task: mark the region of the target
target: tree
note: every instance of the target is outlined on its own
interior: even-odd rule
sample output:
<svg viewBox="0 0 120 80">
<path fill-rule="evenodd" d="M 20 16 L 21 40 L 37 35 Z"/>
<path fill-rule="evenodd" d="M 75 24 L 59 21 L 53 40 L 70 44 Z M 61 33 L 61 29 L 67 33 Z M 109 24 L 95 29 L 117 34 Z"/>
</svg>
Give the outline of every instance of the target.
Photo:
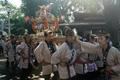
<svg viewBox="0 0 120 80">
<path fill-rule="evenodd" d="M 120 7 L 119 3 L 120 5 L 120 0 L 102 0 L 102 1 L 104 8 L 103 14 L 104 14 L 106 22 L 106 30 L 110 33 L 111 33 L 112 38 L 111 38 L 113 42 L 114 46 L 118 40 L 119 36 L 118 32 L 119 34 L 119 31 L 120 27 L 119 29 L 120 24 L 119 26 L 120 14 L 119 16 L 120 12 Z"/>
<path fill-rule="evenodd" d="M 93 0 L 22 0 L 22 4 L 21 8 L 22 6 L 22 11 L 24 12 L 26 16 L 30 16 L 31 18 L 31 16 L 36 17 L 35 14 L 35 12 L 39 10 L 40 8 L 39 9 L 38 5 L 47 5 L 51 3 L 53 3 L 52 6 L 51 13 L 55 15 L 55 17 L 59 16 L 63 14 L 67 16 L 66 17 L 70 16 L 73 14 L 70 12 L 79 11 L 80 11 L 84 8 L 85 11 L 94 13 L 98 13 L 101 11 L 99 11 L 101 8 L 99 3 L 97 2 L 99 1 Z M 68 19 L 67 21 L 69 21 Z"/>
<path fill-rule="evenodd" d="M 33 33 L 32 26 L 31 28 L 32 24 L 31 22 L 28 24 L 24 22 L 22 21 L 24 21 L 24 17 L 27 16 L 29 16 L 31 18 L 32 16 L 35 17 L 37 16 L 35 14 L 37 10 L 39 13 L 40 7 L 39 9 L 38 5 L 47 5 L 51 3 L 53 3 L 51 7 L 52 7 L 51 9 L 51 13 L 56 17 L 60 16 L 59 17 L 62 15 L 65 15 L 65 22 L 70 22 L 69 16 L 70 17 L 74 16 L 73 15 L 73 12 L 76 11 L 81 11 L 93 13 L 101 13 L 101 7 L 99 3 L 97 2 L 99 1 L 93 0 L 22 0 L 22 2 L 21 9 L 18 9 L 10 4 L 10 3 L 6 5 L 5 6 L 4 2 L 2 2 L 2 6 L 3 6 L 2 10 L 6 10 L 4 9 L 8 6 L 12 7 L 13 10 L 12 11 L 11 18 L 12 16 L 11 20 L 13 24 L 14 23 L 13 30 L 12 32 L 17 33 L 15 32 L 14 32 L 16 28 L 17 29 L 23 28 L 21 29 L 25 30 L 23 29 L 28 29 L 28 33 Z M 1 18 L 4 19 L 6 19 L 7 22 L 7 18 L 6 15 L 8 14 L 2 14 Z M 18 24 L 21 22 L 23 22 L 22 26 Z M 22 9 L 22 13 L 21 11 Z M 61 21 L 60 23 L 62 23 Z"/>
<path fill-rule="evenodd" d="M 25 32 L 25 26 L 24 28 L 25 25 L 24 14 L 22 13 L 20 8 L 16 8 L 16 7 L 9 3 L 9 4 L 4 3 L 6 2 L 2 2 L 0 3 L 1 5 L 0 11 L 1 9 L 0 17 L 3 21 L 4 19 L 4 21 L 7 25 L 8 21 L 7 23 L 8 19 L 8 18 L 7 14 L 8 16 L 6 9 L 8 6 L 12 9 L 10 15 L 10 23 L 15 25 L 11 26 L 12 30 L 11 28 L 11 34 L 19 35 L 23 35 Z M 8 31 L 7 29 L 6 31 Z"/>
<path fill-rule="evenodd" d="M 29 16 L 31 19 L 32 15 L 34 17 L 36 17 L 35 12 L 36 14 L 36 10 L 38 15 L 40 11 L 39 12 L 40 8 L 37 6 L 40 5 L 42 6 L 43 5 L 47 6 L 48 4 L 52 3 L 51 8 L 51 12 L 56 18 L 62 16 L 60 15 L 65 15 L 65 22 L 69 22 L 72 20 L 68 18 L 71 17 L 69 18 L 73 17 L 73 12 L 76 11 L 81 11 L 83 10 L 87 12 L 98 13 L 100 13 L 100 10 L 101 8 L 99 4 L 96 0 L 22 0 L 22 7 L 21 5 L 22 11 L 25 15 L 25 16 Z M 32 27 L 31 29 L 30 27 L 32 24 L 29 26 L 28 32 L 32 33 L 29 31 L 32 31 Z M 62 23 L 64 22 L 60 22 L 58 23 Z"/>
</svg>

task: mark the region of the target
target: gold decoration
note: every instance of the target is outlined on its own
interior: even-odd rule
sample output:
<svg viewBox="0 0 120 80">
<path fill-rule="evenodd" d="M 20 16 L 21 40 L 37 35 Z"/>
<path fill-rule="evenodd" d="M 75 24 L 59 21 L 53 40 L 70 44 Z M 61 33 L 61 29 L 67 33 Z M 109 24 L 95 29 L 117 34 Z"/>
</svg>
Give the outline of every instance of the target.
<svg viewBox="0 0 120 80">
<path fill-rule="evenodd" d="M 44 5 L 42 6 L 37 6 L 40 7 L 42 9 L 46 6 Z"/>
<path fill-rule="evenodd" d="M 98 35 L 98 37 L 105 36 L 110 36 L 110 34 L 108 33 L 106 34 L 102 34 Z"/>
</svg>

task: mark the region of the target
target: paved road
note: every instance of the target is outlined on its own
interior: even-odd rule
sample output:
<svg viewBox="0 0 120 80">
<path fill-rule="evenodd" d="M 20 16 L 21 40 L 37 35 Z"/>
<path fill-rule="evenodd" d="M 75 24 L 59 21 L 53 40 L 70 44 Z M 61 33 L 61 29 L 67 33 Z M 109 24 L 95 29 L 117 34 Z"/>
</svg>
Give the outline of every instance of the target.
<svg viewBox="0 0 120 80">
<path fill-rule="evenodd" d="M 5 67 L 6 63 L 5 65 L 6 60 L 5 57 L 0 55 L 0 80 L 19 80 L 20 74 L 21 74 L 21 70 L 19 69 L 15 70 L 17 71 L 13 73 L 12 71 L 11 73 L 9 69 Z M 33 77 L 34 79 L 32 80 L 43 80 L 39 78 L 42 78 L 41 73 L 41 68 L 42 70 L 41 65 L 40 63 L 38 66 L 39 69 L 35 70 L 33 70 L 31 75 L 35 76 Z M 38 78 L 35 78 L 36 77 Z"/>
</svg>

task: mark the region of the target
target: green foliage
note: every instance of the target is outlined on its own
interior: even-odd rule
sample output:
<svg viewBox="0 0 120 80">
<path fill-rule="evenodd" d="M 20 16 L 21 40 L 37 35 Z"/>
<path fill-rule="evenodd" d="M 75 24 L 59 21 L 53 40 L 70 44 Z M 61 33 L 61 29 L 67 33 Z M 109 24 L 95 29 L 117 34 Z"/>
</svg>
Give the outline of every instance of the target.
<svg viewBox="0 0 120 80">
<path fill-rule="evenodd" d="M 0 9 L 1 11 L 0 15 L 0 19 L 4 20 L 5 24 L 8 24 L 8 14 L 6 10 L 7 7 L 9 6 L 11 8 L 10 17 L 10 23 L 15 25 L 11 26 L 11 34 L 19 35 L 23 35 L 25 31 L 25 23 L 24 14 L 22 13 L 20 8 L 17 8 L 11 4 L 10 3 L 6 5 L 2 3 L 1 2 L 2 5 Z M 7 31 L 9 30 L 4 30 Z M 8 26 L 7 25 L 7 27 L 8 27 Z"/>
<path fill-rule="evenodd" d="M 68 17 L 72 16 L 74 11 L 81 11 L 89 13 L 97 13 L 102 14 L 102 10 L 105 17 L 107 24 L 111 23 L 113 19 L 115 22 L 115 19 L 117 18 L 118 21 L 120 14 L 119 14 L 120 12 L 120 0 L 117 0 L 117 2 L 115 3 L 116 0 L 26 0 L 22 0 L 22 3 L 21 8 L 17 8 L 11 4 L 10 3 L 6 5 L 4 1 L 2 2 L 0 2 L 0 6 L 3 6 L 1 7 L 0 8 L 0 12 L 6 10 L 6 7 L 10 6 L 12 8 L 11 17 L 11 23 L 13 23 L 14 24 L 12 32 L 13 33 L 17 34 L 15 35 L 23 34 L 25 31 L 26 28 L 28 31 L 28 33 L 34 33 L 32 29 L 32 22 L 28 23 L 25 23 L 24 17 L 27 16 L 29 16 L 31 19 L 32 15 L 33 17 L 37 17 L 39 16 L 39 12 L 40 8 L 37 6 L 47 5 L 51 3 L 54 3 L 51 6 L 51 13 L 56 17 L 60 16 L 64 14 L 65 16 L 65 20 L 66 22 L 70 22 L 70 19 Z M 5 20 L 6 23 L 7 21 L 7 13 L 2 14 L 1 12 L 0 14 L 0 18 Z M 111 29 L 113 27 L 109 27 L 111 25 L 107 25 L 109 28 L 107 29 Z M 111 16 L 114 15 L 116 16 L 116 18 L 115 17 Z M 60 22 L 58 23 L 62 23 L 64 22 Z M 111 5 L 113 6 L 110 6 Z"/>
<path fill-rule="evenodd" d="M 56 17 L 60 17 L 61 15 L 65 15 L 65 20 L 66 22 L 70 22 L 70 19 L 68 17 L 72 16 L 74 11 L 83 11 L 93 13 L 102 13 L 101 8 L 101 4 L 100 6 L 99 1 L 95 0 L 22 0 L 22 4 L 21 9 L 22 7 L 22 12 L 25 13 L 25 16 L 33 17 L 37 17 L 39 16 L 40 8 L 37 6 L 41 5 L 40 6 L 44 5 L 46 6 L 51 3 L 53 3 L 51 6 L 51 13 Z M 64 22 L 60 22 L 58 23 L 62 23 Z"/>
<path fill-rule="evenodd" d="M 22 0 L 22 4 L 21 9 L 22 7 L 22 12 L 25 13 L 26 16 L 30 16 L 31 18 L 31 16 L 36 17 L 35 12 L 40 10 L 41 9 L 37 6 L 40 5 L 47 5 L 51 3 L 53 3 L 52 6 L 51 12 L 55 17 L 59 16 L 59 17 L 63 14 L 68 17 L 67 15 L 69 14 L 72 15 L 71 11 L 72 12 L 77 11 L 84 11 L 94 13 L 98 13 L 103 12 L 99 10 L 101 10 L 101 4 L 100 6 L 99 1 L 95 0 Z M 39 13 L 38 11 L 37 14 Z"/>
</svg>

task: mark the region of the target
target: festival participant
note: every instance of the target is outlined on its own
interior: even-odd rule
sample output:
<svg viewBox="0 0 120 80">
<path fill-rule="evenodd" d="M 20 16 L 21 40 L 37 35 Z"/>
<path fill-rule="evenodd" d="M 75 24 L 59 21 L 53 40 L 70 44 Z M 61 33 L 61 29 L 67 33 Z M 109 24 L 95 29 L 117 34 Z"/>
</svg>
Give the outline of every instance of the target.
<svg viewBox="0 0 120 80">
<path fill-rule="evenodd" d="M 28 78 L 28 77 L 30 74 L 32 70 L 32 66 L 30 62 L 30 57 L 31 49 L 31 45 L 30 36 L 28 34 L 24 34 L 24 40 L 21 44 L 17 46 L 16 51 L 20 53 L 22 53 L 20 63 L 21 61 L 22 73 L 20 79 L 23 80 L 29 79 Z"/>
<path fill-rule="evenodd" d="M 16 70 L 15 69 L 16 58 L 15 54 L 16 56 L 16 45 L 15 36 L 12 34 L 10 37 L 10 41 L 7 42 L 4 47 L 5 53 L 6 54 L 8 54 L 8 60 L 12 71 Z"/>
<path fill-rule="evenodd" d="M 65 26 L 63 29 L 63 35 L 65 35 L 65 31 L 69 29 L 71 30 L 71 28 L 69 26 Z"/>
<path fill-rule="evenodd" d="M 35 49 L 39 44 L 39 42 L 38 38 L 33 38 L 33 41 L 35 45 Z M 38 66 L 38 63 L 35 56 L 35 60 L 34 65 L 37 66 Z M 34 51 L 33 52 L 34 54 Z"/>
<path fill-rule="evenodd" d="M 59 76 L 58 77 L 57 65 L 52 65 L 51 62 L 51 57 L 53 54 L 57 49 L 57 48 L 56 44 L 51 41 L 52 39 L 52 32 L 50 30 L 46 30 L 44 33 L 45 40 L 40 42 L 40 43 L 34 51 L 34 53 L 39 64 L 40 63 L 42 62 L 42 69 L 45 80 L 49 80 L 50 78 L 51 73 L 52 73 L 53 71 L 54 75 L 52 79 L 53 80 L 57 80 Z"/>
<path fill-rule="evenodd" d="M 78 46 L 75 46 L 75 50 L 76 50 L 78 56 L 77 57 L 75 64 L 75 69 L 77 76 L 77 80 L 92 80 L 96 77 L 91 75 L 95 74 L 93 73 L 96 72 L 97 68 L 95 62 L 94 63 L 95 55 L 94 54 L 82 53 L 80 44 L 77 43 Z M 87 34 L 87 37 L 86 38 L 88 42 L 93 43 L 94 43 L 93 36 L 91 34 Z"/>
<path fill-rule="evenodd" d="M 74 33 L 71 29 L 67 29 L 65 32 L 66 40 L 59 48 L 52 56 L 51 62 L 53 63 L 51 64 L 57 64 L 58 65 L 58 69 L 59 75 L 61 80 L 67 80 L 71 79 L 72 80 L 76 80 L 76 75 L 75 70 L 73 64 L 75 62 L 76 56 L 76 52 L 73 46 L 74 38 Z"/>
<path fill-rule="evenodd" d="M 31 39 L 31 45 L 30 58 L 30 62 L 31 64 L 34 69 L 38 69 L 39 68 L 34 65 L 34 60 L 33 62 L 34 58 L 34 50 L 36 47 L 36 45 L 34 41 L 33 40 L 33 36 L 31 37 L 30 35 Z"/>
<path fill-rule="evenodd" d="M 94 61 L 98 69 L 93 75 L 95 75 L 96 76 L 94 80 L 100 79 L 101 75 L 100 77 L 101 73 L 101 70 L 103 66 L 103 62 L 100 58 L 98 54 L 95 54 L 95 60 Z M 98 40 L 98 36 L 97 36 L 95 37 L 94 38 L 94 43 L 95 45 L 99 45 Z"/>
<path fill-rule="evenodd" d="M 89 54 L 88 52 L 88 73 L 86 74 L 87 76 L 86 75 L 87 79 L 88 80 L 88 79 L 91 80 L 97 79 L 95 78 L 99 75 L 96 74 L 98 69 L 97 68 L 96 64 L 95 63 L 95 56 L 97 55 L 93 54 Z M 95 39 L 96 35 L 94 34 L 88 34 L 88 37 L 86 38 L 88 42 L 94 44 L 94 45 L 98 45 L 99 44 L 95 42 Z M 93 77 L 93 75 L 94 75 L 94 76 Z"/>
<path fill-rule="evenodd" d="M 8 53 L 6 53 L 5 49 L 5 45 L 6 45 L 8 41 L 7 42 L 7 38 L 4 38 L 3 48 L 4 54 L 4 58 L 5 56 L 7 60 L 6 63 L 6 68 L 10 67 L 9 66 Z"/>
<path fill-rule="evenodd" d="M 103 72 L 106 74 L 105 78 L 112 80 L 119 80 L 120 78 L 119 74 L 120 76 L 120 52 L 114 47 L 110 46 L 109 42 L 110 36 L 110 34 L 108 33 L 104 33 L 106 32 L 103 33 L 97 36 L 99 37 L 98 39 L 99 45 L 95 45 L 87 42 L 83 42 L 79 40 L 79 37 L 76 39 L 77 41 L 81 46 L 82 52 L 87 53 L 94 54 L 98 54 L 100 58 L 103 62 L 104 63 L 103 70 L 100 71 Z"/>
<path fill-rule="evenodd" d="M 75 43 L 74 42 L 76 53 L 77 58 L 76 56 L 75 67 L 75 71 L 77 76 L 77 80 L 83 80 L 87 79 L 86 73 L 88 72 L 87 66 L 88 54 L 89 53 L 83 54 L 85 53 L 82 53 L 80 45 L 81 44 Z M 79 54 L 79 55 L 78 56 L 78 54 Z"/>
</svg>

